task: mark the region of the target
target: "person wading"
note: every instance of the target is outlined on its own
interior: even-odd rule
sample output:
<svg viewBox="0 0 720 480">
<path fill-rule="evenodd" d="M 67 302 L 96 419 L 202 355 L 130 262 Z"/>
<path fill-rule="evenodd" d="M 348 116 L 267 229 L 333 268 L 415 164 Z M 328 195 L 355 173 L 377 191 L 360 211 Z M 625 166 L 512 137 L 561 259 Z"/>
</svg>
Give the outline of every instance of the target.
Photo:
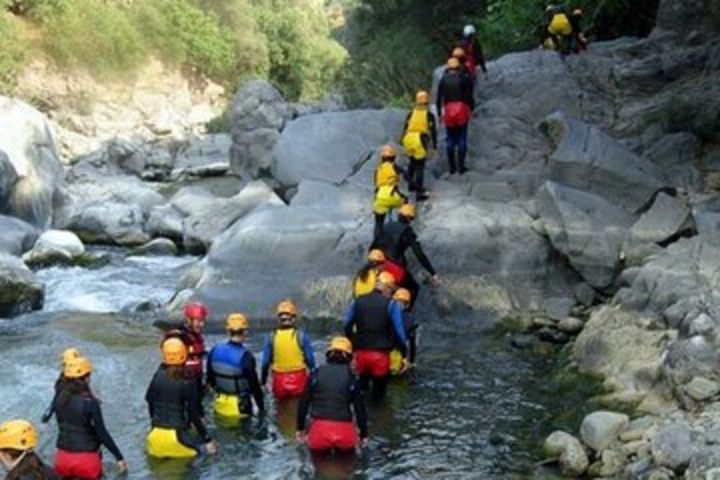
<svg viewBox="0 0 720 480">
<path fill-rule="evenodd" d="M 386 259 L 382 250 L 374 249 L 368 253 L 367 262 L 356 274 L 353 281 L 353 298 L 357 298 L 361 296 L 372 292 L 375 288 L 378 274 L 383 271 L 383 266 Z"/>
<path fill-rule="evenodd" d="M 145 395 L 152 427 L 146 439 L 146 446 L 149 456 L 157 458 L 191 458 L 199 454 L 214 454 L 217 450 L 216 445 L 209 436 L 199 413 L 200 410 L 198 404 L 200 400 L 194 380 L 185 367 L 188 356 L 187 346 L 179 338 L 168 338 L 161 344 L 162 363 L 154 375 Z M 199 436 L 199 438 L 191 431 L 192 426 Z"/>
<path fill-rule="evenodd" d="M 17 419 L 4 422 L 0 426 L 0 463 L 7 473 L 4 480 L 48 480 L 56 478 L 53 473 L 42 461 L 34 451 L 38 444 L 38 437 L 37 432 L 33 425 L 26 420 Z"/>
<path fill-rule="evenodd" d="M 67 380 L 65 379 L 63 370 L 68 362 L 77 358 L 81 357 L 79 350 L 72 347 L 63 351 L 61 355 L 61 367 L 59 376 L 55 383 L 53 399 L 41 418 L 41 423 L 46 423 L 51 419 L 55 412 L 58 392 L 60 391 Z"/>
<path fill-rule="evenodd" d="M 355 350 L 354 355 L 355 369 L 360 377 L 361 385 L 365 390 L 372 384 L 373 399 L 380 401 L 385 395 L 390 369 L 390 352 L 397 344 L 402 357 L 403 370 L 407 368 L 407 341 L 403 324 L 401 304 L 391 299 L 395 285 L 392 275 L 383 271 L 378 277 L 375 291 L 360 297 L 353 301 L 347 311 L 344 322 L 345 335 L 352 340 Z"/>
<path fill-rule="evenodd" d="M 344 337 L 334 337 L 330 342 L 326 355 L 327 363 L 321 366 L 312 374 L 300 402 L 297 417 L 297 441 L 302 442 L 307 441 L 309 450 L 319 452 L 334 450 L 342 452 L 352 451 L 358 445 L 358 433 L 353 420 L 353 412 L 357 426 L 360 431 L 360 444 L 366 447 L 368 436 L 367 416 L 361 389 L 350 365 L 352 358 L 352 345 L 349 339 Z M 305 430 L 308 412 L 310 413 L 311 421 L 308 434 Z"/>
<path fill-rule="evenodd" d="M 264 396 L 256 370 L 256 362 L 252 353 L 244 346 L 249 326 L 247 318 L 241 313 L 231 313 L 226 319 L 227 342 L 214 346 L 208 357 L 207 379 L 210 386 L 216 393 L 214 407 L 215 413 L 223 419 L 236 420 L 252 415 L 252 410 L 252 397 L 260 414 L 265 414 Z"/>
<path fill-rule="evenodd" d="M 316 368 L 314 353 L 310 336 L 304 331 L 297 328 L 297 308 L 292 301 L 288 300 L 279 303 L 276 309 L 276 314 L 278 318 L 278 325 L 275 330 L 266 337 L 263 348 L 261 383 L 265 385 L 271 368 L 273 377 L 272 390 L 276 398 L 299 397 L 304 391 L 309 372 Z"/>
<path fill-rule="evenodd" d="M 418 326 L 412 313 L 409 309 L 411 302 L 411 295 L 410 291 L 404 288 L 400 288 L 393 294 L 393 299 L 399 303 L 403 309 L 403 323 L 408 341 L 408 366 L 407 370 L 414 368 L 417 352 L 417 330 Z M 391 351 L 390 358 L 390 375 L 397 376 L 403 373 L 402 355 L 399 348 L 397 347 Z"/>
</svg>

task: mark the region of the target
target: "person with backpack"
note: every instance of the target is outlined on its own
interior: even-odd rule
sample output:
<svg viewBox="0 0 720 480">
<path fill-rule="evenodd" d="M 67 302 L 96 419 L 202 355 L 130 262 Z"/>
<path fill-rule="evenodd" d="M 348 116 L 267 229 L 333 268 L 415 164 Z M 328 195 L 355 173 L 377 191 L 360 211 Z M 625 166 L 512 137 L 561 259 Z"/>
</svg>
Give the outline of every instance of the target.
<svg viewBox="0 0 720 480">
<path fill-rule="evenodd" d="M 416 93 L 415 107 L 406 118 L 403 133 L 402 143 L 405 155 L 409 157 L 408 180 L 410 190 L 415 192 L 417 202 L 428 198 L 424 185 L 424 172 L 429 150 L 431 145 L 433 149 L 437 149 L 437 132 L 435 116 L 428 108 L 429 96 L 427 91 L 421 90 Z"/>
<path fill-rule="evenodd" d="M 463 52 L 463 63 L 474 82 L 476 75 L 476 70 L 478 65 L 486 76 L 487 72 L 486 64 L 482 48 L 476 36 L 476 29 L 473 25 L 469 24 L 464 26 L 461 40 L 456 44 Z"/>
<path fill-rule="evenodd" d="M 465 160 L 467 153 L 467 138 L 468 126 L 474 106 L 472 91 L 472 81 L 457 57 L 452 57 L 448 60 L 446 70 L 439 83 L 436 102 L 437 111 L 446 128 L 446 147 L 450 174 L 458 173 L 463 174 L 467 171 Z"/>
<path fill-rule="evenodd" d="M 261 384 L 265 386 L 271 369 L 273 379 L 272 390 L 277 399 L 299 397 L 303 392 L 308 378 L 308 374 L 316 368 L 314 353 L 310 336 L 304 331 L 297 327 L 297 308 L 293 302 L 288 299 L 279 303 L 276 309 L 276 314 L 278 318 L 278 325 L 275 330 L 266 337 L 263 348 L 261 374 Z"/>
<path fill-rule="evenodd" d="M 407 196 L 401 193 L 399 189 L 400 178 L 405 172 L 395 163 L 397 152 L 395 148 L 391 145 L 384 145 L 381 150 L 380 155 L 380 163 L 375 172 L 374 178 L 375 188 L 373 210 L 375 221 L 374 235 L 377 236 L 382 229 L 386 216 L 394 209 L 399 207 L 408 201 Z"/>
<path fill-rule="evenodd" d="M 373 249 L 369 251 L 366 264 L 356 273 L 353 282 L 353 299 L 370 293 L 374 290 L 378 274 L 383 271 L 384 263 L 386 259 L 384 253 L 378 249 Z"/>
</svg>

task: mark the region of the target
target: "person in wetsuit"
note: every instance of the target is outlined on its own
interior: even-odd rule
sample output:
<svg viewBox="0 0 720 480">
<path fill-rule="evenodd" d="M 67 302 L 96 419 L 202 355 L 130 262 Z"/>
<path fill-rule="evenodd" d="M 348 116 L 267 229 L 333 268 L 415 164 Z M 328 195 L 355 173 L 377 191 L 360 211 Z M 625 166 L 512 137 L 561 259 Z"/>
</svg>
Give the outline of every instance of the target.
<svg viewBox="0 0 720 480">
<path fill-rule="evenodd" d="M 393 275 L 383 271 L 378 277 L 376 288 L 372 293 L 362 296 L 353 301 L 347 310 L 344 321 L 345 335 L 350 338 L 354 346 L 355 371 L 359 374 L 362 388 L 367 390 L 372 383 L 373 400 L 381 400 L 385 395 L 390 372 L 390 353 L 395 346 L 399 348 L 402 359 L 402 370 L 407 369 L 407 341 L 403 324 L 401 305 L 391 298 L 395 287 Z"/>
<path fill-rule="evenodd" d="M 216 454 L 216 446 L 210 437 L 199 414 L 198 402 L 200 401 L 194 379 L 190 376 L 185 368 L 188 352 L 186 345 L 179 338 L 167 338 L 162 345 L 162 364 L 155 373 L 145 395 L 152 427 L 146 439 L 146 446 L 149 456 L 157 458 L 190 458 L 200 454 Z M 192 426 L 200 437 L 198 438 L 191 430 Z"/>
<path fill-rule="evenodd" d="M 272 391 L 276 398 L 282 398 L 299 397 L 304 391 L 309 372 L 316 368 L 313 348 L 310 336 L 297 326 L 297 308 L 293 302 L 288 299 L 279 303 L 276 309 L 276 314 L 278 318 L 278 325 L 274 331 L 267 335 L 263 347 L 261 377 L 261 384 L 265 385 L 272 368 Z"/>
<path fill-rule="evenodd" d="M 54 469 L 57 475 L 64 478 L 87 479 L 93 480 L 102 477 L 102 462 L 100 447 L 104 446 L 115 456 L 119 473 L 127 471 L 127 463 L 105 425 L 98 399 L 93 394 L 89 385 L 92 368 L 91 362 L 82 356 L 66 362 L 64 372 L 65 381 L 58 393 L 56 405 L 56 415 L 59 431 Z"/>
<path fill-rule="evenodd" d="M 425 270 L 429 273 L 434 284 L 439 284 L 439 278 L 429 259 L 423 250 L 411 225 L 416 215 L 416 208 L 409 203 L 399 208 L 398 221 L 387 223 L 378 239 L 373 243 L 371 248 L 377 248 L 383 251 L 386 257 L 385 270 L 391 273 L 396 279 L 400 287 L 408 289 L 411 294 L 411 301 L 409 309 L 412 310 L 417 299 L 420 287 L 408 269 L 405 253 L 409 248 L 413 251 L 416 257 Z"/>
<path fill-rule="evenodd" d="M 227 341 L 214 347 L 208 356 L 207 379 L 209 385 L 216 393 L 214 408 L 217 415 L 226 419 L 236 420 L 253 414 L 251 396 L 260 414 L 264 414 L 265 409 L 263 392 L 256 370 L 256 362 L 254 356 L 243 344 L 247 337 L 248 321 L 244 315 L 239 313 L 231 313 L 226 320 Z"/>
<path fill-rule="evenodd" d="M 41 418 L 41 423 L 46 423 L 51 419 L 55 412 L 58 392 L 59 392 L 66 381 L 63 372 L 66 364 L 72 360 L 81 357 L 81 355 L 78 349 L 72 347 L 64 350 L 61 355 L 61 367 L 59 376 L 54 387 L 54 395 L 49 405 Z"/>
<path fill-rule="evenodd" d="M 361 296 L 372 292 L 375 288 L 378 274 L 383 270 L 383 265 L 385 261 L 385 255 L 380 249 L 374 249 L 369 251 L 367 258 L 367 263 L 355 274 L 353 281 L 353 298 L 357 298 Z"/>
<path fill-rule="evenodd" d="M 408 173 L 408 179 L 409 189 L 416 193 L 416 202 L 426 200 L 428 196 L 424 186 L 424 171 L 431 147 L 437 150 L 437 131 L 435 115 L 428 110 L 429 96 L 427 91 L 421 90 L 416 93 L 415 107 L 408 114 L 404 123 L 402 142 L 405 155 L 409 158 Z"/>
<path fill-rule="evenodd" d="M 474 107 L 473 88 L 473 81 L 458 58 L 452 56 L 447 63 L 447 68 L 440 81 L 437 92 L 436 107 L 438 114 L 445 126 L 446 132 L 446 151 L 448 159 L 450 174 L 458 173 L 463 175 L 467 170 L 465 163 L 467 152 L 467 141 L 468 127 Z"/>
<path fill-rule="evenodd" d="M 319 367 L 312 375 L 306 387 L 298 408 L 296 438 L 301 442 L 307 441 L 309 449 L 316 452 L 334 450 L 342 452 L 352 451 L 358 445 L 358 433 L 353 422 L 353 411 L 357 427 L 360 431 L 359 437 L 361 446 L 367 446 L 368 433 L 367 416 L 362 393 L 355 375 L 350 368 L 352 357 L 352 345 L 349 339 L 344 337 L 333 337 L 326 353 L 327 363 Z M 308 413 L 312 420 L 306 434 L 306 423 Z"/>
<path fill-rule="evenodd" d="M 408 339 L 408 370 L 412 369 L 415 363 L 417 351 L 417 332 L 418 326 L 412 313 L 408 309 L 411 302 L 411 293 L 406 288 L 400 288 L 393 294 L 393 299 L 400 303 L 403 309 L 402 316 L 406 335 Z M 390 369 L 391 375 L 401 375 L 402 371 L 402 357 L 399 348 L 395 347 L 391 352 L 391 358 Z"/>
<path fill-rule="evenodd" d="M 57 478 L 53 473 L 42 461 L 34 451 L 38 443 L 37 431 L 29 421 L 17 419 L 0 424 L 0 464 L 7 472 L 4 480 L 48 480 Z"/>
<path fill-rule="evenodd" d="M 477 38 L 476 29 L 473 25 L 468 24 L 463 27 L 463 38 L 457 43 L 457 47 L 462 49 L 464 53 L 464 57 L 463 62 L 467 69 L 472 79 L 474 80 L 477 66 L 480 66 L 483 73 L 487 75 L 487 71 L 486 64 L 482 48 Z"/>
</svg>

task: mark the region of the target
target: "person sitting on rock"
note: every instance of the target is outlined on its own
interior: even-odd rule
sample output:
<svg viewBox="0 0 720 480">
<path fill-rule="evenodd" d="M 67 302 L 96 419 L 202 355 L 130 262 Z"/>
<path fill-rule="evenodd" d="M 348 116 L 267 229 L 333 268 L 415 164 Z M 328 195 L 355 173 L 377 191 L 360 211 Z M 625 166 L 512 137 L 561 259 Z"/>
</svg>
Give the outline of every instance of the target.
<svg viewBox="0 0 720 480">
<path fill-rule="evenodd" d="M 424 186 L 424 171 L 430 145 L 437 150 L 437 133 L 435 115 L 428 110 L 429 96 L 427 91 L 421 90 L 416 93 L 415 107 L 406 118 L 403 133 L 402 143 L 405 155 L 409 157 L 408 180 L 410 190 L 416 192 L 416 201 L 426 200 L 428 196 Z"/>
<path fill-rule="evenodd" d="M 58 393 L 60 391 L 67 380 L 64 376 L 64 369 L 66 364 L 70 361 L 82 357 L 78 349 L 72 347 L 64 350 L 61 355 L 61 368 L 59 376 L 55 384 L 55 392 L 50 404 L 41 418 L 41 423 L 47 423 L 52 417 L 55 412 Z"/>
<path fill-rule="evenodd" d="M 408 371 L 414 367 L 417 351 L 417 330 L 418 326 L 412 313 L 409 309 L 411 301 L 411 293 L 406 288 L 400 288 L 393 294 L 393 299 L 399 303 L 403 309 L 403 323 L 408 341 Z M 400 348 L 396 347 L 391 351 L 390 358 L 390 375 L 397 376 L 403 373 L 402 357 Z"/>
<path fill-rule="evenodd" d="M 199 454 L 214 454 L 217 450 L 215 442 L 211 439 L 199 414 L 200 410 L 198 404 L 200 400 L 194 379 L 185 367 L 188 356 L 188 349 L 184 342 L 177 338 L 167 338 L 161 346 L 162 363 L 154 375 L 145 396 L 151 421 L 151 429 L 146 438 L 146 446 L 149 456 L 157 458 L 192 458 Z M 192 431 L 193 426 L 197 436 Z"/>
<path fill-rule="evenodd" d="M 374 235 L 377 236 L 382 229 L 386 216 L 394 209 L 399 207 L 408 201 L 407 196 L 401 193 L 399 189 L 399 184 L 401 176 L 405 173 L 395 162 L 397 151 L 392 145 L 386 145 L 381 148 L 380 163 L 374 174 L 375 189 L 373 210 L 375 219 Z"/>
<path fill-rule="evenodd" d="M 362 446 L 367 446 L 368 433 L 367 416 L 362 392 L 357 379 L 350 366 L 354 349 L 349 339 L 344 337 L 333 337 L 326 353 L 327 364 L 321 366 L 312 374 L 298 407 L 296 439 L 300 442 L 307 441 L 309 449 L 316 452 L 335 450 L 342 452 L 352 452 L 358 444 L 358 433 L 353 422 L 353 412 L 357 426 L 360 431 L 359 439 Z M 309 432 L 305 434 L 308 411 L 311 418 Z"/>
<path fill-rule="evenodd" d="M 486 64 L 481 45 L 477 39 L 476 34 L 476 29 L 473 25 L 469 24 L 464 26 L 463 31 L 463 38 L 459 41 L 457 45 L 464 53 L 463 63 L 474 82 L 476 75 L 476 69 L 479 65 L 484 74 L 487 75 L 487 71 Z"/>
<path fill-rule="evenodd" d="M 465 160 L 467 152 L 467 138 L 468 126 L 474 106 L 472 81 L 457 58 L 451 57 L 447 63 L 447 68 L 440 81 L 438 88 L 436 103 L 437 112 L 445 125 L 446 131 L 446 146 L 450 175 L 458 172 L 462 174 L 466 172 Z"/>
<path fill-rule="evenodd" d="M 56 478 L 53 473 L 42 461 L 34 451 L 38 444 L 38 435 L 34 426 L 26 420 L 17 419 L 0 424 L 0 463 L 7 472 L 5 480 L 47 480 Z"/>
<path fill-rule="evenodd" d="M 353 281 L 353 299 L 370 293 L 374 290 L 376 283 L 378 274 L 382 271 L 385 260 L 385 255 L 380 249 L 373 249 L 368 252 L 367 262 L 356 274 Z"/>
<path fill-rule="evenodd" d="M 376 239 L 371 248 L 378 248 L 384 252 L 386 259 L 384 266 L 384 270 L 392 274 L 397 280 L 399 286 L 408 289 L 411 295 L 410 311 L 414 306 L 420 289 L 419 285 L 407 268 L 407 262 L 405 254 L 408 248 L 412 249 L 416 257 L 425 270 L 429 273 L 434 284 L 439 284 L 439 278 L 429 259 L 423 250 L 411 225 L 416 215 L 416 207 L 411 204 L 406 204 L 400 208 L 397 221 L 386 224 L 383 228 L 381 235 Z"/>
<path fill-rule="evenodd" d="M 352 302 L 346 313 L 344 323 L 345 335 L 350 338 L 355 348 L 354 355 L 355 369 L 360 378 L 361 386 L 367 390 L 372 383 L 373 398 L 378 401 L 384 397 L 390 372 L 390 352 L 397 345 L 401 354 L 403 372 L 407 367 L 407 343 L 400 304 L 391 298 L 395 287 L 395 280 L 391 274 L 383 271 L 378 277 L 375 290 L 371 293 L 360 297 Z"/>
<path fill-rule="evenodd" d="M 252 396 L 259 412 L 264 415 L 264 396 L 256 370 L 256 362 L 254 356 L 243 344 L 247 337 L 248 325 L 248 319 L 241 313 L 231 313 L 226 320 L 227 341 L 214 347 L 210 352 L 208 359 L 207 378 L 209 386 L 214 390 L 216 395 L 214 406 L 215 413 L 222 418 L 235 421 L 253 414 L 251 399 Z"/>
<path fill-rule="evenodd" d="M 308 373 L 316 368 L 314 353 L 310 336 L 304 331 L 297 328 L 297 309 L 293 301 L 287 300 L 279 303 L 276 309 L 276 314 L 278 318 L 278 325 L 275 330 L 266 337 L 263 348 L 261 384 L 265 385 L 271 368 L 273 377 L 272 390 L 276 398 L 282 398 L 299 397 L 303 393 L 308 377 Z"/>
</svg>

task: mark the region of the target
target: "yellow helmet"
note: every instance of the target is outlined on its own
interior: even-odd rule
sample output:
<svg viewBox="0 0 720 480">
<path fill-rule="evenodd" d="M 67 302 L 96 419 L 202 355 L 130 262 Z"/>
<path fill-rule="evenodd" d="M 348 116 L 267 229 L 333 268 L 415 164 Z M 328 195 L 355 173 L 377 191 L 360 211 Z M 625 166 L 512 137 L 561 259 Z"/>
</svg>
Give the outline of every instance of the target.
<svg viewBox="0 0 720 480">
<path fill-rule="evenodd" d="M 410 291 L 404 288 L 400 288 L 394 293 L 393 298 L 394 299 L 401 302 L 409 303 L 411 300 L 411 295 Z"/>
<path fill-rule="evenodd" d="M 74 379 L 81 378 L 91 373 L 93 369 L 92 363 L 88 359 L 84 357 L 76 357 L 78 358 L 71 359 L 65 363 L 63 371 L 63 376 L 69 379 Z"/>
<path fill-rule="evenodd" d="M 286 300 L 279 303 L 276 309 L 276 313 L 279 317 L 279 315 L 285 314 L 293 316 L 297 316 L 297 309 L 295 304 L 290 300 Z"/>
<path fill-rule="evenodd" d="M 424 90 L 419 90 L 416 94 L 415 100 L 417 105 L 427 105 L 429 102 L 429 96 L 428 92 Z"/>
<path fill-rule="evenodd" d="M 458 59 L 465 57 L 466 53 L 464 49 L 460 47 L 457 47 L 453 49 L 451 57 Z"/>
<path fill-rule="evenodd" d="M 10 449 L 23 451 L 32 449 L 36 447 L 38 443 L 38 438 L 37 431 L 31 423 L 25 420 L 11 420 L 0 424 L 0 450 Z"/>
<path fill-rule="evenodd" d="M 163 342 L 161 347 L 162 353 L 162 363 L 171 366 L 183 365 L 187 361 L 188 353 L 188 349 L 184 342 L 178 338 L 172 337 L 167 339 Z"/>
<path fill-rule="evenodd" d="M 398 214 L 405 217 L 409 218 L 414 219 L 416 215 L 416 208 L 413 204 L 407 203 L 401 206 L 398 211 Z"/>
<path fill-rule="evenodd" d="M 226 321 L 226 330 L 231 331 L 242 330 L 246 330 L 248 327 L 248 321 L 244 314 L 238 313 L 232 313 L 227 316 Z"/>
<path fill-rule="evenodd" d="M 336 336 L 331 339 L 329 346 L 327 351 L 339 351 L 348 354 L 352 354 L 352 344 L 350 340 L 346 337 L 342 336 Z"/>
<path fill-rule="evenodd" d="M 390 273 L 388 272 L 382 272 L 378 275 L 377 280 L 379 284 L 389 286 L 394 286 L 396 281 L 395 277 Z"/>
<path fill-rule="evenodd" d="M 459 69 L 461 65 L 459 59 L 455 57 L 452 57 L 448 59 L 447 64 L 447 68 L 452 70 L 453 69 Z"/>
<path fill-rule="evenodd" d="M 72 347 L 64 350 L 61 355 L 61 363 L 63 366 L 72 360 L 80 357 L 81 355 L 78 349 Z"/>
<path fill-rule="evenodd" d="M 378 249 L 372 249 L 368 254 L 368 260 L 372 262 L 383 262 L 387 259 L 386 258 L 382 250 Z"/>
<path fill-rule="evenodd" d="M 393 158 L 397 156 L 397 152 L 394 146 L 389 144 L 385 145 L 381 148 L 381 157 L 384 158 Z"/>
</svg>

